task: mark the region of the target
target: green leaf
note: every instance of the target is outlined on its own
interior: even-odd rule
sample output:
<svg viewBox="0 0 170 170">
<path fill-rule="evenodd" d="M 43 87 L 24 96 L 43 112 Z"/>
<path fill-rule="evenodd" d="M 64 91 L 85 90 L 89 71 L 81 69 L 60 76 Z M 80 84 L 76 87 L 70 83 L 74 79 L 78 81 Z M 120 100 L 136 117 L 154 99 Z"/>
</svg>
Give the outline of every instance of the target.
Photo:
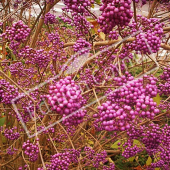
<svg viewBox="0 0 170 170">
<path fill-rule="evenodd" d="M 7 140 L 5 136 L 2 135 L 2 142 L 5 143 L 6 143 Z"/>
<path fill-rule="evenodd" d="M 135 139 L 133 141 L 133 145 L 135 145 L 139 146 L 140 145 L 140 141 Z"/>
<path fill-rule="evenodd" d="M 157 105 L 159 105 L 161 100 L 161 98 L 159 94 L 159 92 L 156 97 L 153 98 L 153 101 L 157 103 Z"/>
<path fill-rule="evenodd" d="M 122 143 L 120 142 L 122 141 L 118 140 L 111 146 L 111 148 L 116 149 L 117 149 L 121 146 L 118 146 L 118 143 Z"/>
<path fill-rule="evenodd" d="M 101 2 L 100 0 L 95 0 L 95 1 L 98 5 L 102 3 Z"/>
<path fill-rule="evenodd" d="M 151 157 L 149 156 L 146 162 L 147 167 L 148 166 L 151 165 L 152 161 Z"/>
<path fill-rule="evenodd" d="M 0 126 L 3 126 L 5 122 L 6 117 L 2 117 L 4 118 L 0 118 Z"/>
<path fill-rule="evenodd" d="M 131 162 L 133 162 L 135 158 L 135 157 L 136 156 L 134 156 L 127 159 Z"/>
</svg>

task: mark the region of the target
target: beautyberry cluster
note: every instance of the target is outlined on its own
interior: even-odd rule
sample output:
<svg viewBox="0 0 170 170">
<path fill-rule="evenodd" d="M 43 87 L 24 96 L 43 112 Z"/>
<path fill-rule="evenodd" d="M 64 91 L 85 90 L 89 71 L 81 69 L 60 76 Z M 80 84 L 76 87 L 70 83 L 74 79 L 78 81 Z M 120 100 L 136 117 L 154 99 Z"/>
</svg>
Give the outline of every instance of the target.
<svg viewBox="0 0 170 170">
<path fill-rule="evenodd" d="M 29 159 L 31 162 L 35 162 L 38 158 L 39 150 L 37 142 L 36 144 L 32 144 L 28 139 L 26 143 L 25 141 L 22 146 L 23 149 L 25 154 L 28 155 Z"/>
<path fill-rule="evenodd" d="M 168 101 L 164 102 L 166 101 L 161 101 L 160 106 L 159 104 L 159 109 L 162 110 L 168 110 L 166 111 L 170 110 L 170 102 Z"/>
<path fill-rule="evenodd" d="M 160 95 L 164 95 L 169 96 L 170 94 L 170 81 L 163 84 L 161 84 L 159 85 L 160 91 Z"/>
<path fill-rule="evenodd" d="M 47 165 L 47 170 L 61 170 L 61 169 L 65 170 L 69 170 L 69 165 L 72 163 L 76 163 L 78 162 L 77 158 L 80 156 L 80 152 L 76 150 L 72 150 L 74 149 L 70 150 L 69 150 L 63 153 L 58 153 L 54 155 L 52 155 L 51 160 L 51 164 L 49 165 Z"/>
<path fill-rule="evenodd" d="M 65 78 L 60 80 L 49 87 L 49 95 L 47 95 L 48 101 L 49 103 L 52 107 L 52 109 L 61 115 L 62 115 L 63 119 L 63 123 L 68 126 L 72 125 L 76 125 L 75 126 L 82 122 L 85 115 L 86 115 L 86 111 L 82 108 L 85 103 L 85 101 L 81 95 L 81 91 L 79 86 L 75 84 L 75 81 L 70 78 L 72 77 L 68 76 Z M 67 118 L 68 114 L 70 116 Z"/>
<path fill-rule="evenodd" d="M 119 36 L 119 34 L 115 31 L 110 31 L 109 34 L 109 38 L 113 39 L 114 41 L 114 39 L 117 40 Z"/>
<path fill-rule="evenodd" d="M 2 36 L 6 37 L 4 38 L 11 40 L 9 41 L 13 41 L 20 42 L 20 43 L 24 41 L 29 34 L 30 33 L 30 29 L 26 24 L 25 26 L 21 20 L 13 24 L 11 28 L 7 28 L 5 33 L 2 34 Z"/>
<path fill-rule="evenodd" d="M 16 62 L 18 63 L 10 64 L 10 66 L 6 65 L 4 69 L 4 71 L 10 71 L 11 75 L 15 76 L 18 79 L 16 80 L 18 84 L 19 85 L 22 87 L 26 87 L 35 83 L 35 81 L 33 79 L 34 75 L 38 72 L 35 70 L 33 69 L 35 68 L 25 68 L 23 63 L 21 62 Z M 27 78 L 25 79 L 22 78 L 24 77 L 27 76 Z"/>
<path fill-rule="evenodd" d="M 105 163 L 106 161 L 107 154 L 106 151 L 101 151 L 100 153 L 96 153 L 93 149 L 89 147 L 85 147 L 84 149 L 86 156 L 90 161 L 85 163 L 87 164 L 85 165 L 89 166 L 91 163 L 95 168 L 99 168 L 100 163 Z"/>
<path fill-rule="evenodd" d="M 125 25 L 127 26 L 129 23 L 133 15 L 133 12 L 131 10 L 131 0 L 115 0 L 109 3 L 107 2 L 102 4 L 102 7 L 101 5 L 100 9 L 102 12 L 101 16 L 98 19 L 98 23 L 100 24 L 101 28 L 101 30 L 105 33 L 109 33 L 116 25 L 121 26 L 121 27 Z"/>
<path fill-rule="evenodd" d="M 135 33 L 140 30 L 140 33 L 136 35 L 135 36 L 135 41 L 133 41 L 131 45 L 133 50 L 134 49 L 137 53 L 138 52 L 145 54 L 150 54 L 154 53 L 158 51 L 160 47 L 163 34 L 163 23 L 159 22 L 160 21 L 156 18 L 151 18 L 149 19 L 140 15 L 138 15 L 137 18 L 138 22 L 136 23 L 134 19 L 133 19 L 131 24 L 129 24 L 130 30 L 131 28 L 131 33 Z"/>
<path fill-rule="evenodd" d="M 0 82 L 0 99 L 1 103 L 7 104 L 11 104 L 12 99 L 16 98 L 17 97 L 19 93 L 17 88 L 16 88 L 12 85 L 10 85 L 10 83 L 3 79 L 1 79 Z"/>
<path fill-rule="evenodd" d="M 122 156 L 126 158 L 127 159 L 131 157 L 136 155 L 138 153 L 142 151 L 142 149 L 135 145 L 135 146 L 130 147 L 132 146 L 127 146 L 122 154 Z"/>
<path fill-rule="evenodd" d="M 79 38 L 76 42 L 73 47 L 75 52 L 78 52 L 80 56 L 81 55 L 82 55 L 89 52 L 90 50 L 91 44 L 85 40 L 81 38 Z"/>
<path fill-rule="evenodd" d="M 78 37 L 83 36 L 87 34 L 88 34 L 90 29 L 93 28 L 93 24 L 92 26 L 88 20 L 87 22 L 86 15 L 82 15 L 76 12 L 71 12 L 73 20 L 72 20 L 69 18 L 64 16 L 60 16 L 61 19 L 65 22 L 71 25 L 71 26 L 75 26 L 76 36 Z"/>
<path fill-rule="evenodd" d="M 21 50 L 20 49 L 19 56 L 19 57 L 26 60 L 25 63 L 26 64 L 32 64 L 40 68 L 48 67 L 47 66 L 48 62 L 49 64 L 50 58 L 50 54 L 46 51 L 43 49 L 37 50 L 33 49 L 28 46 L 27 46 Z"/>
<path fill-rule="evenodd" d="M 7 149 L 7 154 L 11 155 L 15 154 L 18 149 L 17 149 L 13 147 L 14 148 L 10 147 L 8 148 Z"/>
<path fill-rule="evenodd" d="M 170 92 L 170 68 L 166 67 L 162 70 L 164 70 L 163 74 L 160 76 L 161 83 L 159 85 L 159 91 L 160 95 L 164 95 L 169 96 Z"/>
<path fill-rule="evenodd" d="M 46 25 L 51 24 L 57 23 L 56 22 L 56 20 L 55 15 L 54 15 L 49 12 L 46 14 L 45 15 L 44 22 Z"/>
<path fill-rule="evenodd" d="M 94 2 L 94 0 L 91 1 L 87 0 L 64 0 L 64 3 L 67 7 L 68 8 L 77 13 L 83 13 L 87 10 L 85 9 L 91 7 L 91 4 L 95 3 Z"/>
<path fill-rule="evenodd" d="M 161 80 L 166 80 L 166 81 L 170 80 L 170 67 L 166 67 L 162 70 L 164 70 L 163 74 L 160 76 Z"/>
<path fill-rule="evenodd" d="M 169 158 L 170 152 L 169 146 L 170 142 L 170 128 L 167 124 L 162 128 L 160 128 L 158 124 L 157 124 L 152 123 L 147 126 L 143 125 L 136 127 L 138 126 L 133 126 L 129 129 L 127 133 L 129 137 L 129 141 L 132 141 L 133 139 L 137 139 L 140 144 L 141 142 L 142 147 L 141 148 L 145 149 L 147 153 L 151 156 L 156 154 L 159 155 L 160 159 L 163 164 L 161 165 L 158 163 L 160 163 L 159 160 L 157 165 L 156 163 L 152 165 L 154 166 L 152 167 L 160 165 L 160 167 L 168 165 L 170 161 L 170 156 Z"/>
<path fill-rule="evenodd" d="M 144 78 L 141 78 L 136 80 L 132 80 L 133 78 L 129 77 L 131 78 L 128 79 L 133 81 L 128 81 L 125 85 L 124 85 L 120 88 L 113 91 L 109 89 L 107 93 L 106 93 L 108 100 L 100 106 L 98 106 L 99 112 L 98 114 L 94 114 L 95 121 L 94 122 L 95 126 L 98 130 L 117 131 L 122 131 L 126 130 L 130 128 L 131 121 L 132 121 L 137 117 L 146 117 L 150 119 L 154 119 L 153 118 L 159 111 L 156 106 L 156 105 L 155 101 L 154 103 L 152 97 L 154 97 L 157 95 L 157 91 L 156 80 L 154 77 L 144 76 Z M 123 78 L 113 78 L 118 82 L 125 81 L 126 77 L 121 77 Z"/>
<path fill-rule="evenodd" d="M 17 132 L 15 132 L 17 128 L 15 127 L 14 127 L 10 129 L 5 129 L 4 134 L 4 136 L 10 140 L 15 140 L 19 138 L 20 136 L 21 135 Z"/>
</svg>

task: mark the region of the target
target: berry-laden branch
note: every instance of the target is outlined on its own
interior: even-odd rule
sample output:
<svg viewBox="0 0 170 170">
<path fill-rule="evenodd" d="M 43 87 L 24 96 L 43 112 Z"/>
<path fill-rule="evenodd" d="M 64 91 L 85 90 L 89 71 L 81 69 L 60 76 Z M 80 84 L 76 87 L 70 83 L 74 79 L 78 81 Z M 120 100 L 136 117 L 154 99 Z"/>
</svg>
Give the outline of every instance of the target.
<svg viewBox="0 0 170 170">
<path fill-rule="evenodd" d="M 105 46 L 114 44 L 122 41 L 122 39 L 118 39 L 118 40 L 105 41 L 101 41 L 95 42 L 93 44 L 94 48 L 96 46 Z M 67 42 L 69 43 L 65 43 L 63 47 L 65 48 L 71 46 L 72 46 L 77 42 Z M 165 44 L 161 43 L 161 47 L 166 50 L 170 50 L 170 46 Z M 136 39 L 134 38 L 128 38 L 128 39 L 123 42 L 132 42 Z M 166 29 L 169 30 L 169 28 Z"/>
</svg>

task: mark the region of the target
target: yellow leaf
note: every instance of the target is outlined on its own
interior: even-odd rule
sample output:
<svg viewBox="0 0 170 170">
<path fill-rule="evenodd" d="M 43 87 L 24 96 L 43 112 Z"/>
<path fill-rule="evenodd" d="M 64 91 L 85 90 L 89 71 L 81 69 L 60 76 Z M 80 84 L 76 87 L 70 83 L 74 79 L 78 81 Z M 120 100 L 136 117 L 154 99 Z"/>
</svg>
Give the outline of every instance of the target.
<svg viewBox="0 0 170 170">
<path fill-rule="evenodd" d="M 101 39 L 105 41 L 105 34 L 102 32 L 98 32 L 98 30 L 100 27 L 100 26 L 96 20 L 92 19 L 88 21 L 95 27 L 93 28 L 96 34 L 98 34 Z"/>
<path fill-rule="evenodd" d="M 87 144 L 93 145 L 94 143 L 94 142 L 90 140 L 86 141 L 89 143 Z"/>
<path fill-rule="evenodd" d="M 110 163 L 114 163 L 114 161 L 110 158 L 108 158 L 108 160 Z"/>
<path fill-rule="evenodd" d="M 156 97 L 153 98 L 153 101 L 157 103 L 157 105 L 159 105 L 161 100 L 161 98 L 159 94 L 159 92 Z"/>
<path fill-rule="evenodd" d="M 98 32 L 98 30 L 100 27 L 97 21 L 95 20 L 92 20 L 92 19 L 88 21 L 95 27 L 93 28 L 96 34 L 100 34 Z"/>
<path fill-rule="evenodd" d="M 103 41 L 105 41 L 105 34 L 102 32 L 101 33 L 100 31 L 99 36 Z"/>
<path fill-rule="evenodd" d="M 151 157 L 149 156 L 146 162 L 147 167 L 148 166 L 151 165 L 152 161 Z"/>
<path fill-rule="evenodd" d="M 11 73 L 12 72 L 8 71 L 8 76 L 11 77 Z"/>
</svg>

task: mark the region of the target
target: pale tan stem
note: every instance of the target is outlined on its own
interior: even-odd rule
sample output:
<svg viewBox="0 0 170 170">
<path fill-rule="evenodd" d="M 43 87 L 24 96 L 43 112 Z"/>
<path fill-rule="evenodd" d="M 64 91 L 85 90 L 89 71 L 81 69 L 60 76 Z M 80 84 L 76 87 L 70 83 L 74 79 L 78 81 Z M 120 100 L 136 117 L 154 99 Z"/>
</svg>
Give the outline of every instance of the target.
<svg viewBox="0 0 170 170">
<path fill-rule="evenodd" d="M 35 47 L 38 36 L 44 23 L 44 17 L 41 17 L 40 21 L 39 22 L 36 30 L 33 36 L 33 38 L 30 46 L 32 47 L 30 48 L 34 48 Z M 44 15 L 43 16 L 50 11 L 53 6 L 61 0 L 55 0 L 53 4 L 51 6 L 50 2 L 49 4 L 47 4 Z"/>
<path fill-rule="evenodd" d="M 152 3 L 151 7 L 149 11 L 148 18 L 151 18 L 153 12 L 157 2 L 157 0 L 154 0 Z"/>
</svg>

